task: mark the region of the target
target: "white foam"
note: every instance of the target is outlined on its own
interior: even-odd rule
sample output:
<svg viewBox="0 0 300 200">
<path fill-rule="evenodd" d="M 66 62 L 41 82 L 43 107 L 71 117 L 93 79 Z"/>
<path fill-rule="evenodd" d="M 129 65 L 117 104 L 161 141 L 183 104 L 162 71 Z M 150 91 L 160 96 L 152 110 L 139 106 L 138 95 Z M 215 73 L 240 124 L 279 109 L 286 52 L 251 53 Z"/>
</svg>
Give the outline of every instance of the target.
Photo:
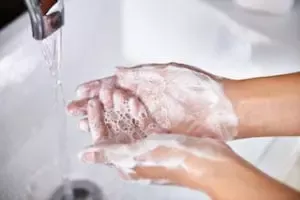
<svg viewBox="0 0 300 200">
<path fill-rule="evenodd" d="M 126 173 L 131 174 L 135 173 L 134 168 L 139 166 L 140 167 L 162 167 L 170 169 L 175 169 L 181 168 L 187 171 L 193 170 L 193 174 L 200 176 L 205 173 L 204 169 L 198 169 L 195 171 L 185 164 L 185 160 L 188 154 L 191 154 L 200 158 L 222 161 L 218 153 L 219 148 L 214 147 L 214 143 L 210 143 L 209 139 L 203 139 L 188 137 L 182 135 L 172 134 L 150 134 L 147 138 L 131 145 L 113 145 L 90 148 L 87 152 L 103 152 L 105 157 L 107 161 L 112 164 Z M 160 158 L 152 156 L 151 153 L 154 150 L 158 148 L 163 148 L 165 147 L 169 149 L 184 152 L 178 154 L 170 155 L 168 158 L 164 157 Z M 147 155 L 147 159 L 143 160 L 138 159 L 141 157 Z M 142 183 L 154 183 L 151 181 L 147 180 Z M 197 143 L 197 148 L 193 146 Z M 80 156 L 82 159 L 83 152 Z M 167 183 L 166 180 L 162 182 Z M 161 183 L 153 181 L 155 183 Z"/>
</svg>

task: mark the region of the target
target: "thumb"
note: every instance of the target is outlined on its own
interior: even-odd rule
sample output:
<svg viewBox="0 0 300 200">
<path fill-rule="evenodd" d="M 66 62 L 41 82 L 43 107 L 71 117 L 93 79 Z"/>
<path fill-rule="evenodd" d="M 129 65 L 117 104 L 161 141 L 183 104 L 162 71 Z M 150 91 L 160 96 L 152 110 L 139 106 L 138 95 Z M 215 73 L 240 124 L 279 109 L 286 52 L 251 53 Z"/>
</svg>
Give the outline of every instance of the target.
<svg viewBox="0 0 300 200">
<path fill-rule="evenodd" d="M 107 142 L 108 143 L 102 144 L 98 144 L 94 146 L 88 148 L 79 153 L 79 159 L 86 163 L 94 163 L 111 164 L 115 166 L 119 166 L 123 168 L 133 168 L 136 166 L 135 157 L 148 151 L 150 151 L 146 148 L 142 148 L 142 145 L 143 146 L 141 141 L 138 142 L 130 144 L 115 144 Z"/>
</svg>

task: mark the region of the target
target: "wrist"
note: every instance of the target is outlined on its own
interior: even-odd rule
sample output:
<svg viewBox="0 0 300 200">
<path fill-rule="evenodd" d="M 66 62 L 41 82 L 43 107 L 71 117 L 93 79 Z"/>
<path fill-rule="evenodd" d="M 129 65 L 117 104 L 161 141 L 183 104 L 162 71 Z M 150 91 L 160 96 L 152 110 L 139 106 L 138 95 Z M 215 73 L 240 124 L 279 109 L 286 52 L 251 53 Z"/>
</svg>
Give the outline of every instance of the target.
<svg viewBox="0 0 300 200">
<path fill-rule="evenodd" d="M 210 167 L 209 171 L 196 181 L 198 189 L 208 194 L 212 199 L 217 200 L 254 200 L 252 199 L 261 200 L 269 199 L 276 200 L 280 200 L 284 199 L 295 200 L 300 199 L 300 193 L 279 182 L 265 174 L 243 159 L 237 155 L 233 154 L 227 158 L 229 159 L 213 163 Z"/>
<path fill-rule="evenodd" d="M 217 200 L 221 199 L 224 200 L 230 199 L 231 200 L 235 200 L 231 198 L 235 190 L 236 191 L 241 184 L 240 181 L 247 180 L 244 172 L 246 171 L 244 166 L 241 166 L 236 159 L 234 154 L 233 158 L 229 158 L 229 159 L 211 162 L 208 167 L 206 172 L 202 174 L 202 176 L 196 180 L 194 180 L 197 184 L 198 189 L 204 192 L 209 195 L 212 199 Z M 193 176 L 196 177 L 198 176 Z"/>
<path fill-rule="evenodd" d="M 187 164 L 188 170 L 187 183 L 184 187 L 188 187 L 205 192 L 214 199 L 220 194 L 221 195 L 227 191 L 231 190 L 232 183 L 237 182 L 233 179 L 236 175 L 236 170 L 242 167 L 245 161 L 229 149 L 228 148 L 228 152 L 225 148 L 222 155 L 219 159 L 201 159 L 193 157 Z M 229 184 L 231 188 L 223 186 Z"/>
<path fill-rule="evenodd" d="M 222 164 L 217 166 L 216 167 L 214 176 L 209 183 L 210 187 L 207 188 L 207 192 L 213 199 L 218 200 L 228 200 L 245 199 L 243 195 L 252 193 L 253 189 L 251 189 L 251 186 L 249 187 L 250 184 L 254 184 L 254 186 L 259 186 L 258 181 L 258 171 L 253 167 L 245 161 L 240 158 L 236 159 L 233 159 Z M 252 199 L 257 199 L 255 198 L 249 198 Z M 254 188 L 254 192 L 256 191 Z"/>
<path fill-rule="evenodd" d="M 242 138 L 243 138 L 244 133 L 247 131 L 248 127 L 246 127 L 242 122 L 244 121 L 241 121 L 241 115 L 244 115 L 242 110 L 241 109 L 242 102 L 241 95 L 240 81 L 239 80 L 223 79 L 221 81 L 222 87 L 223 85 L 224 94 L 230 102 L 232 106 L 237 119 L 238 119 L 237 132 L 233 139 Z"/>
<path fill-rule="evenodd" d="M 234 139 L 249 138 L 255 136 L 263 135 L 262 133 L 264 130 L 261 123 L 258 119 L 262 118 L 256 107 L 262 102 L 266 101 L 265 98 L 258 97 L 251 92 L 254 88 L 248 87 L 247 80 L 237 80 L 224 79 L 222 82 L 225 96 L 228 98 L 232 105 L 237 118 L 238 119 L 237 134 Z"/>
<path fill-rule="evenodd" d="M 230 80 L 226 79 L 222 80 L 225 95 L 226 95 L 232 104 L 235 112 L 239 121 L 237 138 L 261 137 L 264 136 L 295 136 L 300 135 L 300 120 L 299 107 L 300 93 L 297 87 L 300 82 L 300 73 L 278 76 L 257 78 L 242 80 Z"/>
</svg>

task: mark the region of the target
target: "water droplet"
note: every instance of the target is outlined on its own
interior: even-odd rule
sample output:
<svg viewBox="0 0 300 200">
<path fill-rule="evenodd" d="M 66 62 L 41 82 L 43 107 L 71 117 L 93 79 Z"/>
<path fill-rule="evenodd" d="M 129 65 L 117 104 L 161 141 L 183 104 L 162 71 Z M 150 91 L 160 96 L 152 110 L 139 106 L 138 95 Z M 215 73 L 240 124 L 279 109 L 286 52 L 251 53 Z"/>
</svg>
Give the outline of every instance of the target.
<svg viewBox="0 0 300 200">
<path fill-rule="evenodd" d="M 62 85 L 62 81 L 60 80 L 56 80 L 56 84 L 58 85 Z"/>
</svg>

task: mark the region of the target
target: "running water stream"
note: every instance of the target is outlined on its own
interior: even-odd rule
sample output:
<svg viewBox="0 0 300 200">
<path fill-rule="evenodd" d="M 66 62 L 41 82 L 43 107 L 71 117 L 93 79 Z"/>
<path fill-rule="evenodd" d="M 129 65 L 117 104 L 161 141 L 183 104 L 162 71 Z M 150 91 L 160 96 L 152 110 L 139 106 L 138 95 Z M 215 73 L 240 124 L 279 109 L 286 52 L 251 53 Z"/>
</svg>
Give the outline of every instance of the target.
<svg viewBox="0 0 300 200">
<path fill-rule="evenodd" d="M 62 115 L 62 117 L 58 116 L 58 119 L 63 121 L 57 123 L 59 127 L 61 125 L 60 133 L 58 133 L 58 155 L 56 155 L 58 160 L 59 169 L 61 170 L 61 174 L 63 175 L 62 179 L 62 183 L 64 187 L 64 200 L 73 200 L 72 193 L 72 185 L 70 180 L 68 176 L 70 171 L 70 162 L 68 153 L 67 134 L 66 116 L 64 112 L 66 105 L 66 101 L 64 96 L 64 92 L 63 85 L 61 77 L 62 53 L 62 28 L 49 37 L 42 41 L 42 50 L 44 55 L 44 59 L 49 70 L 55 82 L 54 84 L 55 96 L 55 105 L 54 105 L 56 109 L 57 115 Z"/>
</svg>

